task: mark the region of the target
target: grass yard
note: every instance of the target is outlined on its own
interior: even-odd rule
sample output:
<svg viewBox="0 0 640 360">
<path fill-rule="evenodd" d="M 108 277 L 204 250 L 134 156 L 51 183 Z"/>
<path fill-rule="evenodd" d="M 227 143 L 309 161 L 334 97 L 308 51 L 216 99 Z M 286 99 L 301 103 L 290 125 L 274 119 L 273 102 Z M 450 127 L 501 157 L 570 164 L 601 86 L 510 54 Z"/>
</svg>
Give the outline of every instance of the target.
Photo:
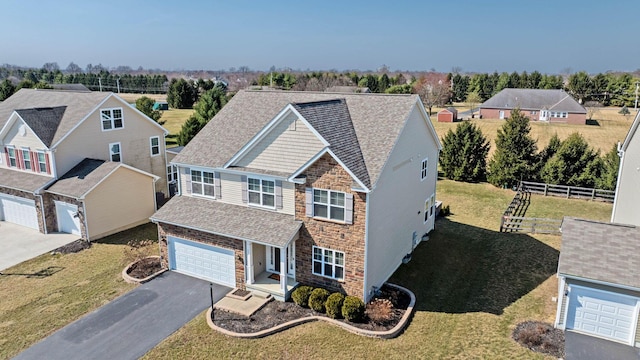
<svg viewBox="0 0 640 360">
<path fill-rule="evenodd" d="M 141 97 L 145 96 L 152 99 L 156 101 L 166 101 L 167 95 L 165 94 L 148 94 L 128 93 L 119 93 L 117 95 L 127 102 L 130 103 L 135 104 L 136 100 Z"/>
<path fill-rule="evenodd" d="M 263 339 L 245 340 L 226 337 L 208 328 L 203 313 L 145 355 L 145 359 L 173 359 L 177 358 L 208 359 L 214 354 L 218 358 L 295 359 L 320 358 L 351 359 L 355 356 L 380 359 L 428 358 L 467 359 L 505 359 L 522 358 L 541 359 L 545 357 L 525 349 L 511 339 L 511 332 L 517 323 L 526 320 L 554 321 L 556 305 L 551 299 L 557 292 L 556 270 L 561 237 L 548 235 L 503 234 L 498 232 L 499 218 L 513 196 L 513 191 L 500 189 L 487 184 L 470 184 L 441 180 L 438 184 L 438 199 L 451 206 L 452 215 L 445 219 L 439 219 L 429 241 L 420 245 L 409 264 L 401 266 L 390 281 L 411 288 L 417 296 L 416 312 L 406 331 L 396 339 L 382 340 L 365 338 L 324 323 L 306 324 Z M 583 201 L 536 197 L 530 207 L 532 212 L 543 212 L 560 207 L 564 212 L 607 220 L 612 205 Z"/>
<path fill-rule="evenodd" d="M 578 132 L 582 134 L 590 145 L 603 153 L 607 152 L 619 141 L 623 141 L 633 121 L 635 114 L 625 116 L 618 114 L 619 108 L 602 108 L 594 114 L 593 118 L 597 125 L 581 125 L 557 124 L 542 122 L 530 122 L 532 128 L 531 133 L 532 137 L 538 140 L 538 149 L 541 150 L 547 145 L 551 137 L 557 133 L 561 140 L 566 139 L 572 132 Z M 477 119 L 472 120 L 482 131 L 485 136 L 490 140 L 491 144 L 490 157 L 493 152 L 495 147 L 495 138 L 504 121 L 497 119 Z M 457 123 L 439 123 L 435 114 L 431 116 L 432 122 L 440 138 L 444 136 L 449 129 L 455 130 Z"/>
<path fill-rule="evenodd" d="M 177 135 L 180 131 L 183 123 L 194 113 L 193 109 L 172 109 L 167 110 L 162 113 L 161 121 L 165 121 L 166 122 L 162 125 L 169 131 L 170 135 Z"/>
<path fill-rule="evenodd" d="M 94 243 L 91 248 L 75 254 L 57 255 L 46 254 L 25 262 L 3 271 L 0 277 L 0 292 L 2 296 L 0 303 L 0 359 L 10 358 L 62 327 L 135 287 L 135 285 L 125 283 L 120 275 L 124 265 L 124 250 L 128 241 L 132 239 L 157 239 L 157 227 L 150 223 L 100 240 Z M 38 277 L 37 273 L 48 269 L 52 275 Z"/>
</svg>

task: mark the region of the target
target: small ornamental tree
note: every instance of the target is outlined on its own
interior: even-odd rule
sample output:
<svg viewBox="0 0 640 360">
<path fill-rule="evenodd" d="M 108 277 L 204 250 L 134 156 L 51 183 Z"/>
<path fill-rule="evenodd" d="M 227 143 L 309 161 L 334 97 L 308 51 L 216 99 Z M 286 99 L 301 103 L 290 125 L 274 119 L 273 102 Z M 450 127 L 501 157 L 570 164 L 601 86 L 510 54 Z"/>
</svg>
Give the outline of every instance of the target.
<svg viewBox="0 0 640 360">
<path fill-rule="evenodd" d="M 630 112 L 625 104 L 618 113 L 626 116 L 630 114 Z"/>
<path fill-rule="evenodd" d="M 456 128 L 455 132 L 450 129 L 442 140 L 443 148 L 440 157 L 440 165 L 445 177 L 458 181 L 475 182 L 484 180 L 486 175 L 486 160 L 489 150 L 489 143 L 479 128 L 473 123 L 469 121 L 462 121 Z"/>
<path fill-rule="evenodd" d="M 506 186 L 511 187 L 517 184 L 521 180 L 527 180 L 532 175 L 536 152 L 537 148 L 535 140 L 531 138 L 530 133 L 531 127 L 529 123 L 529 119 L 516 107 L 511 113 L 510 117 L 506 120 L 501 129 L 498 129 L 496 140 L 496 149 L 489 163 L 489 168 L 488 181 L 495 186 Z"/>
</svg>

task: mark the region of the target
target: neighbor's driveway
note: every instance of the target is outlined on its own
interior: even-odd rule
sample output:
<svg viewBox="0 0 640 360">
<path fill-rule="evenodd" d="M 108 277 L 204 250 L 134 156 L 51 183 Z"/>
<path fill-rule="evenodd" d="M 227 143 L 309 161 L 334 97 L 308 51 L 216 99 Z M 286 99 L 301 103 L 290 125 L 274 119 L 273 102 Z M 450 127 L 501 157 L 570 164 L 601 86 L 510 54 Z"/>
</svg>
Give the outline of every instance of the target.
<svg viewBox="0 0 640 360">
<path fill-rule="evenodd" d="M 15 359 L 101 359 L 116 360 L 137 359 L 154 347 L 160 342 L 210 306 L 210 288 L 208 282 L 173 272 L 166 272 L 147 283 L 140 286 L 63 328 L 18 355 Z M 232 289 L 214 284 L 214 303 Z"/>
<path fill-rule="evenodd" d="M 4 248 L 0 252 L 0 271 L 50 251 L 79 239 L 79 236 L 70 234 L 62 233 L 43 234 L 36 230 L 4 221 L 0 221 L 0 242 Z"/>
<path fill-rule="evenodd" d="M 601 360 L 605 359 L 626 360 L 636 360 L 640 359 L 640 354 L 638 349 L 630 346 L 570 331 L 565 331 L 565 360 Z"/>
</svg>

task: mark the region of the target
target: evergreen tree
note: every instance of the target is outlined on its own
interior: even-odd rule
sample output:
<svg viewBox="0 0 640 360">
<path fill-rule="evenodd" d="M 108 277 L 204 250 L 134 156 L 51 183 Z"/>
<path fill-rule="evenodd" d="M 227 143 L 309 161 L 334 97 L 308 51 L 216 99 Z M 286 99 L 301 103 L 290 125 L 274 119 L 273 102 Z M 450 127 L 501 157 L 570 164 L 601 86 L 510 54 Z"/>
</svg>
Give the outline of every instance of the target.
<svg viewBox="0 0 640 360">
<path fill-rule="evenodd" d="M 542 181 L 541 173 L 543 168 L 550 158 L 557 152 L 561 145 L 561 141 L 556 132 L 551 138 L 548 145 L 539 153 L 538 152 L 536 163 L 531 179 L 533 181 Z"/>
<path fill-rule="evenodd" d="M 191 108 L 196 100 L 197 94 L 197 89 L 191 82 L 184 79 L 177 79 L 173 78 L 170 83 L 169 88 L 167 95 L 167 100 L 170 106 L 174 108 L 183 109 Z"/>
<path fill-rule="evenodd" d="M 143 96 L 136 100 L 136 109 L 138 110 L 161 125 L 165 123 L 159 121 L 163 113 L 153 108 L 155 101 L 149 97 Z"/>
<path fill-rule="evenodd" d="M 206 124 L 202 122 L 194 115 L 189 117 L 186 122 L 182 125 L 181 129 L 176 138 L 177 144 L 180 146 L 186 146 L 196 135 L 204 126 Z"/>
<path fill-rule="evenodd" d="M 511 113 L 510 117 L 507 119 L 501 129 L 498 129 L 496 140 L 496 149 L 492 158 L 489 163 L 489 170 L 488 181 L 495 186 L 506 186 L 511 187 L 517 184 L 521 180 L 529 180 L 534 170 L 535 156 L 537 150 L 536 141 L 530 137 L 530 128 L 529 119 L 516 107 Z"/>
<path fill-rule="evenodd" d="M 605 154 L 602 160 L 603 165 L 602 170 L 601 176 L 597 179 L 596 183 L 596 187 L 600 189 L 611 190 L 615 190 L 617 183 L 618 174 L 619 170 L 620 160 L 617 149 L 617 144 L 614 144 L 612 148 L 609 152 Z"/>
<path fill-rule="evenodd" d="M 16 90 L 16 88 L 12 83 L 10 80 L 6 79 L 1 83 L 0 84 L 0 101 L 3 101 L 10 97 Z"/>
<path fill-rule="evenodd" d="M 209 122 L 222 108 L 227 102 L 226 95 L 222 87 L 216 86 L 210 90 L 206 91 L 200 98 L 198 102 L 194 108 L 196 112 L 195 115 L 199 121 L 205 124 Z"/>
<path fill-rule="evenodd" d="M 558 150 L 544 166 L 542 170 L 541 176 L 544 182 L 552 184 L 559 184 L 573 186 L 594 187 L 597 179 L 601 176 L 603 164 L 597 152 L 592 149 L 585 140 L 580 133 L 575 132 L 563 141 Z"/>
<path fill-rule="evenodd" d="M 486 160 L 489 149 L 489 143 L 479 128 L 473 123 L 468 121 L 464 121 L 457 126 L 455 132 L 450 129 L 442 140 L 443 148 L 440 157 L 440 164 L 445 177 L 458 181 L 475 182 L 484 180 L 486 175 Z"/>
</svg>

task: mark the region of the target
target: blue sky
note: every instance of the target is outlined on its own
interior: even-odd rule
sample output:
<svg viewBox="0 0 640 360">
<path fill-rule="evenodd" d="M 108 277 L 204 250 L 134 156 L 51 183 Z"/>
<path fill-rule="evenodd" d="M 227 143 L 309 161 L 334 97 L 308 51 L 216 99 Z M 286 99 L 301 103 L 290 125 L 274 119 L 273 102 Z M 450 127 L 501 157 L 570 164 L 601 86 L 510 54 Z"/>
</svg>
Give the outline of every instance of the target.
<svg viewBox="0 0 640 360">
<path fill-rule="evenodd" d="M 180 1 L 146 0 L 124 1 L 41 1 L 9 0 L 3 2 L 0 26 L 0 63 L 39 67 L 46 62 L 57 62 L 63 69 L 72 61 L 84 68 L 89 63 L 113 67 L 120 65 L 171 70 L 186 69 L 225 69 L 242 66 L 264 71 L 271 67 L 320 70 L 375 69 L 385 64 L 392 70 L 434 70 L 448 72 L 455 66 L 465 71 L 484 72 L 540 71 L 544 73 L 557 73 L 567 68 L 595 73 L 610 70 L 632 71 L 640 68 L 640 47 L 637 42 L 640 25 L 640 0 L 595 0 L 461 0 L 387 1 L 369 0 L 277 1 L 240 0 Z"/>
</svg>

